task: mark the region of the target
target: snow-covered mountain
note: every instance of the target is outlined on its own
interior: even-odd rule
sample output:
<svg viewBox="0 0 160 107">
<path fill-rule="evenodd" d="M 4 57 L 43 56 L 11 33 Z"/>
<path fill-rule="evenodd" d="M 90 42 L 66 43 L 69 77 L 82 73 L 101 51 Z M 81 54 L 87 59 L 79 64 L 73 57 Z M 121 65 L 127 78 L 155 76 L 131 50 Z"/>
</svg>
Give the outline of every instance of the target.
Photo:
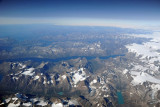
<svg viewBox="0 0 160 107">
<path fill-rule="evenodd" d="M 110 106 L 108 107 L 116 106 L 135 107 L 139 106 L 142 107 L 146 107 L 159 106 L 160 102 L 160 41 L 159 37 L 160 33 L 156 32 L 157 33 L 141 35 L 137 34 L 127 35 L 129 36 L 124 35 L 122 39 L 134 38 L 133 42 L 126 42 L 124 46 L 123 44 L 119 50 L 124 50 L 125 55 L 118 55 L 114 57 L 109 57 L 105 59 L 98 58 L 88 59 L 85 57 L 81 57 L 72 59 L 62 60 L 56 62 L 48 61 L 36 61 L 32 60 L 20 61 L 5 61 L 0 63 L 0 73 L 3 74 L 0 78 L 0 90 L 1 94 L 0 105 L 3 106 L 50 106 L 54 107 L 59 106 L 76 106 L 91 107 L 89 106 L 97 107 Z M 139 38 L 141 42 L 136 42 Z M 120 102 L 119 99 L 124 99 Z"/>
</svg>

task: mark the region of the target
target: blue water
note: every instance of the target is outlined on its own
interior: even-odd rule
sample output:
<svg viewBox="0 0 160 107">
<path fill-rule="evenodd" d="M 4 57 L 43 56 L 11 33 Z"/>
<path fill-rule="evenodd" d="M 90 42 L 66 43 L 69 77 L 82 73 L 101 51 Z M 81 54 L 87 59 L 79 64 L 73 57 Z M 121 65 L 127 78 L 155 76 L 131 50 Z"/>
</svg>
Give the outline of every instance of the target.
<svg viewBox="0 0 160 107">
<path fill-rule="evenodd" d="M 124 104 L 124 100 L 121 92 L 117 92 L 118 100 L 118 104 Z"/>
<path fill-rule="evenodd" d="M 58 58 L 54 59 L 44 58 L 18 58 L 14 59 L 0 60 L 0 64 L 1 63 L 5 61 L 13 62 L 16 61 L 25 61 L 29 60 L 41 62 L 41 61 L 45 61 L 56 62 L 67 60 L 81 58 L 86 58 L 88 60 L 94 59 L 97 57 L 95 56 L 72 56 L 70 57 Z M 124 55 L 109 55 L 111 56 L 106 56 L 98 57 L 101 59 L 105 59 L 114 58 L 120 56 L 126 56 Z"/>
</svg>

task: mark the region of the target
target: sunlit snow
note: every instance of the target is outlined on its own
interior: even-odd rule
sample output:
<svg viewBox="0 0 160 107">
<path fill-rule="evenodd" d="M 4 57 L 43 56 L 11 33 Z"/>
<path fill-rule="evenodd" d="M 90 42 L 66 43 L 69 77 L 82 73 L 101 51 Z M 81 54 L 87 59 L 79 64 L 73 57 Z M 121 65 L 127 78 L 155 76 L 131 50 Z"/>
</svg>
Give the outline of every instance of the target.
<svg viewBox="0 0 160 107">
<path fill-rule="evenodd" d="M 33 72 L 34 70 L 34 68 L 28 68 L 30 69 L 26 69 L 22 74 L 24 75 L 28 75 L 30 76 L 34 75 L 35 72 Z"/>
<path fill-rule="evenodd" d="M 38 105 L 42 106 L 46 106 L 48 103 L 49 102 L 45 102 L 45 101 L 41 99 L 37 104 Z"/>
<path fill-rule="evenodd" d="M 28 106 L 26 107 L 30 106 L 29 107 L 33 104 L 30 102 L 26 102 L 28 103 L 23 103 L 23 106 Z"/>
<path fill-rule="evenodd" d="M 63 80 L 66 79 L 66 75 L 62 75 Z"/>
<path fill-rule="evenodd" d="M 75 73 L 73 75 L 73 79 L 72 79 L 74 83 L 75 84 L 76 84 L 80 81 L 84 81 L 86 78 L 86 74 L 84 70 L 84 68 L 81 68 L 77 71 L 72 72 Z"/>
<path fill-rule="evenodd" d="M 54 103 L 53 102 L 52 107 L 63 107 L 63 104 L 61 103 Z"/>
<path fill-rule="evenodd" d="M 153 83 L 160 84 L 160 79 L 155 78 L 152 74 L 159 72 L 158 69 L 160 68 L 153 63 L 156 61 L 160 61 L 160 32 L 156 32 L 152 34 L 140 35 L 130 35 L 133 36 L 138 37 L 151 38 L 151 40 L 147 42 L 141 43 L 143 44 L 138 44 L 134 43 L 132 44 L 126 45 L 126 49 L 127 48 L 129 52 L 137 54 L 135 55 L 137 56 L 141 56 L 140 59 L 141 62 L 145 62 L 144 63 L 143 65 L 132 64 L 130 64 L 134 66 L 131 70 L 130 72 L 132 77 L 133 77 L 132 84 L 135 85 L 142 84 L 147 81 Z"/>
<path fill-rule="evenodd" d="M 159 85 L 160 81 L 160 80 L 155 78 L 152 76 L 146 73 L 142 72 L 136 72 L 132 71 L 131 74 L 131 75 L 133 78 L 132 84 L 135 85 L 142 84 L 147 81 L 150 82 L 154 83 L 158 83 Z"/>
<path fill-rule="evenodd" d="M 39 78 L 38 74 L 37 76 L 34 77 L 34 80 L 40 79 Z"/>
</svg>

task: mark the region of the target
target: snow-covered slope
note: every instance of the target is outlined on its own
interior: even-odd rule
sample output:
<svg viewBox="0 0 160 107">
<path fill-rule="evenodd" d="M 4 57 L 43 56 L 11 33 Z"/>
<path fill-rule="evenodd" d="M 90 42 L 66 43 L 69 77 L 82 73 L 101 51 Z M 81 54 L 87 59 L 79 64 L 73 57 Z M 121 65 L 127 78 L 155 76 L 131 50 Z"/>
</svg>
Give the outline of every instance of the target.
<svg viewBox="0 0 160 107">
<path fill-rule="evenodd" d="M 135 53 L 138 57 L 139 56 L 141 55 L 142 56 L 141 59 L 148 58 L 150 58 L 150 63 L 153 63 L 155 61 L 160 61 L 160 31 L 158 34 L 157 32 L 155 33 L 151 36 L 150 35 L 146 35 L 146 38 L 153 38 L 148 42 L 140 44 L 135 44 L 137 43 L 130 44 L 126 46 L 128 48 L 129 52 Z M 137 36 L 136 34 L 135 36 Z"/>
<path fill-rule="evenodd" d="M 131 35 L 131 36 L 147 38 L 151 38 L 151 40 L 147 42 L 141 43 L 143 44 L 138 44 L 134 43 L 132 44 L 126 45 L 126 47 L 130 53 L 134 53 L 141 63 L 132 63 L 129 65 L 133 66 L 131 70 L 130 68 L 130 74 L 133 79 L 131 83 L 135 86 L 137 85 L 141 85 L 145 82 L 148 82 L 152 84 L 153 85 L 149 86 L 152 90 L 158 89 L 156 87 L 160 88 L 160 78 L 158 78 L 160 74 L 160 32 L 157 32 L 150 35 Z"/>
<path fill-rule="evenodd" d="M 79 105 L 79 104 L 76 99 L 64 100 L 61 97 L 61 100 L 57 98 L 56 100 L 56 98 L 54 99 L 53 97 L 52 101 L 49 100 L 42 97 L 29 97 L 24 94 L 17 93 L 17 94 L 9 96 L 5 96 L 7 97 L 3 99 L 5 100 L 1 102 L 0 105 L 0 106 L 4 107 L 8 106 L 6 107 L 20 107 L 18 106 L 27 107 L 37 106 L 44 107 L 55 107 L 74 106 Z M 66 104 L 63 104 L 63 103 L 65 100 Z"/>
</svg>

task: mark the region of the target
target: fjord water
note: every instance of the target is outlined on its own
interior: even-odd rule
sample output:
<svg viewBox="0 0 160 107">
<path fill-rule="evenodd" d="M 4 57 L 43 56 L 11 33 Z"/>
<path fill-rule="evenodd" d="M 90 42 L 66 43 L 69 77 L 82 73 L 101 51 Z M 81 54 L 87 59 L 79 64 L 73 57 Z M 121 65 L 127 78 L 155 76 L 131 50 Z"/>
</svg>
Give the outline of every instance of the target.
<svg viewBox="0 0 160 107">
<path fill-rule="evenodd" d="M 12 59 L 0 60 L 0 64 L 1 63 L 5 61 L 13 62 L 16 61 L 28 61 L 28 60 L 40 62 L 42 61 L 57 62 L 67 60 L 81 58 L 86 58 L 88 60 L 94 59 L 98 57 L 95 56 L 71 56 L 69 57 L 65 57 L 53 59 L 45 58 L 20 58 Z M 114 58 L 120 56 L 126 56 L 123 54 L 121 55 L 112 55 L 100 57 L 97 58 L 101 59 L 105 59 Z"/>
</svg>

